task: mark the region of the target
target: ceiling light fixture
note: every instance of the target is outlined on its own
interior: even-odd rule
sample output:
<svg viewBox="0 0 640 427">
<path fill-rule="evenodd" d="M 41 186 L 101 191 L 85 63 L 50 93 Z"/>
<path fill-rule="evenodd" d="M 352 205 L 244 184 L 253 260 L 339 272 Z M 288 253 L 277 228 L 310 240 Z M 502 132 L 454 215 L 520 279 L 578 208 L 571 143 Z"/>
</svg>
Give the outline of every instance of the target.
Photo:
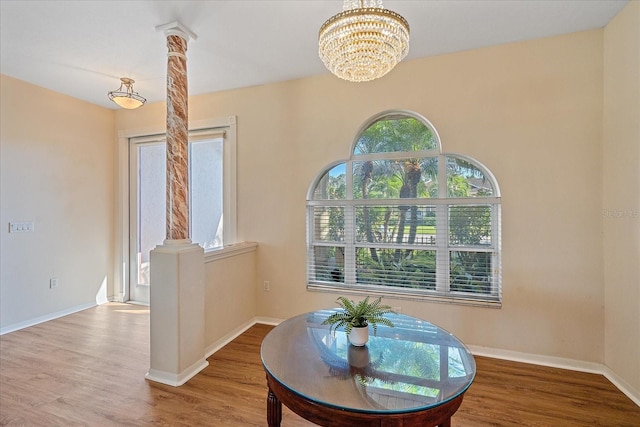
<svg viewBox="0 0 640 427">
<path fill-rule="evenodd" d="M 146 101 L 146 99 L 133 90 L 133 83 L 136 83 L 133 79 L 122 77 L 120 87 L 116 90 L 108 92 L 108 98 L 121 107 L 127 109 L 135 109 L 141 107 Z"/>
<path fill-rule="evenodd" d="M 393 69 L 407 54 L 409 49 L 409 23 L 398 13 L 383 8 L 381 0 L 344 0 L 343 11 L 333 16 L 322 25 L 319 32 L 319 55 L 326 67 L 339 78 L 353 82 L 363 82 L 373 80 L 383 76 Z"/>
</svg>

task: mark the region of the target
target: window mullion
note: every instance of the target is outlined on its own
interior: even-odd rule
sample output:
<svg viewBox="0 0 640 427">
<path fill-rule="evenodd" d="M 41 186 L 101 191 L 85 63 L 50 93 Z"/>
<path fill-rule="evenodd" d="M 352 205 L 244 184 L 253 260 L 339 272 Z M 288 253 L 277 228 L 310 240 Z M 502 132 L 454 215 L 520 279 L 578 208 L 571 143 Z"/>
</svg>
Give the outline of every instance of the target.
<svg viewBox="0 0 640 427">
<path fill-rule="evenodd" d="M 449 276 L 450 272 L 449 263 L 448 234 L 448 205 L 438 205 L 436 208 L 436 291 L 443 293 L 449 293 Z"/>
<path fill-rule="evenodd" d="M 314 207 L 310 206 L 307 209 L 307 234 L 306 238 L 307 244 L 307 283 L 316 282 L 316 263 L 315 246 L 314 231 L 316 227 L 314 215 Z"/>
<path fill-rule="evenodd" d="M 501 214 L 500 209 L 501 209 L 499 204 L 493 204 L 492 207 L 492 225 L 491 225 L 493 253 L 492 254 L 492 280 L 491 293 L 501 299 L 501 267 L 499 254 L 501 253 L 501 233 L 500 222 Z"/>
<path fill-rule="evenodd" d="M 345 191 L 346 195 L 345 199 L 349 201 L 353 201 L 353 162 L 351 161 L 346 162 L 345 173 L 346 174 L 345 179 L 345 183 L 346 189 Z"/>
<path fill-rule="evenodd" d="M 355 210 L 352 202 L 345 205 L 344 219 L 345 223 L 344 226 L 345 230 L 344 235 L 345 250 L 344 257 L 344 281 L 345 285 L 356 285 L 356 267 L 355 228 Z M 346 164 L 346 201 L 353 201 L 353 161 L 348 161 Z"/>
<path fill-rule="evenodd" d="M 448 221 L 448 204 L 438 204 L 436 208 L 436 291 L 444 293 L 449 293 L 450 260 L 448 245 L 449 244 Z M 438 198 L 446 201 L 448 188 L 447 173 L 446 156 L 440 154 L 438 164 Z"/>
<path fill-rule="evenodd" d="M 347 285 L 356 285 L 356 267 L 355 228 L 355 210 L 353 205 L 349 205 L 345 207 L 345 246 L 344 261 L 345 265 L 344 272 L 344 283 Z"/>
</svg>

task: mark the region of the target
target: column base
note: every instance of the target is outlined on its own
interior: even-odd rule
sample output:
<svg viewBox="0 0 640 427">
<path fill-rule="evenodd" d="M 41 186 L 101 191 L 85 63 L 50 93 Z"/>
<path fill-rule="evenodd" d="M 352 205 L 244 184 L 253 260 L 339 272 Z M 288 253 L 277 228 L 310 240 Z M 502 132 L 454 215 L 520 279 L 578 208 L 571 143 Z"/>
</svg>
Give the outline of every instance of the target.
<svg viewBox="0 0 640 427">
<path fill-rule="evenodd" d="M 151 369 L 146 373 L 145 378 L 148 380 L 172 386 L 176 387 L 184 384 L 210 364 L 203 358 L 185 370 L 179 373 L 168 372 Z"/>
</svg>

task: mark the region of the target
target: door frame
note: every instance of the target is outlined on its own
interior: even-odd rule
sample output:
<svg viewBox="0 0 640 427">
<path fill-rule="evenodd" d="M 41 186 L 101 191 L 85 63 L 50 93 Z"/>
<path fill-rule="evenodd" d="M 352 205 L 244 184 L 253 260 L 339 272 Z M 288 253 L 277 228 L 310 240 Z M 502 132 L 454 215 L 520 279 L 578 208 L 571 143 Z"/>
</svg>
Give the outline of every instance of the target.
<svg viewBox="0 0 640 427">
<path fill-rule="evenodd" d="M 150 289 L 149 284 L 139 284 L 140 271 L 138 271 L 139 262 L 137 258 L 141 255 L 138 250 L 139 243 L 139 204 L 140 200 L 139 175 L 139 154 L 140 148 L 147 146 L 166 145 L 166 135 L 155 135 L 147 137 L 143 137 L 129 138 L 129 248 L 128 299 L 129 302 L 148 305 L 150 297 Z"/>
</svg>

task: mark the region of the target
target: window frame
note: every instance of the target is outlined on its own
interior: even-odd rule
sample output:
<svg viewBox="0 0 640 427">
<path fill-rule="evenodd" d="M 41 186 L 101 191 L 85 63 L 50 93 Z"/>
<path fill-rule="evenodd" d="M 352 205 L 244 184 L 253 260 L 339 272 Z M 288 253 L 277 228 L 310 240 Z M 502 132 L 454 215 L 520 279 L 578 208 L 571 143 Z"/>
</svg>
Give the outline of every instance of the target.
<svg viewBox="0 0 640 427">
<path fill-rule="evenodd" d="M 120 130 L 117 135 L 118 179 L 116 210 L 117 208 L 116 226 L 118 231 L 116 235 L 114 276 L 112 296 L 110 300 L 122 302 L 129 300 L 130 238 L 129 218 L 130 212 L 129 173 L 130 165 L 129 152 L 131 139 L 145 137 L 156 138 L 166 133 L 166 127 L 153 126 L 149 127 Z M 205 254 L 206 261 L 216 258 L 237 246 L 237 116 L 231 116 L 190 121 L 188 127 L 190 133 L 208 129 L 217 129 L 224 130 L 226 134 L 223 145 L 223 246 L 209 250 Z"/>
<path fill-rule="evenodd" d="M 455 153 L 444 153 L 441 149 L 441 142 L 437 131 L 427 119 L 416 113 L 400 110 L 392 110 L 375 115 L 361 126 L 354 139 L 349 159 L 332 162 L 316 176 L 308 190 L 306 209 L 307 226 L 306 231 L 307 253 L 306 263 L 307 290 L 362 294 L 373 293 L 397 298 L 493 307 L 502 307 L 501 258 L 501 197 L 497 181 L 489 169 L 473 158 Z M 354 163 L 365 161 L 409 159 L 407 158 L 438 158 L 438 198 L 354 199 Z M 435 290 L 358 283 L 356 279 L 356 251 L 360 248 L 377 248 L 426 250 L 436 252 Z M 389 206 L 394 205 L 418 206 L 435 209 L 436 245 L 413 243 L 409 246 L 395 243 L 383 243 L 357 240 L 355 209 L 360 206 Z M 381 120 L 396 118 L 414 118 L 431 130 L 436 143 L 436 148 L 421 151 L 383 152 L 356 154 L 356 146 L 362 134 L 373 124 Z M 491 244 L 477 245 L 455 245 L 450 242 L 449 213 L 451 206 L 468 206 L 472 205 L 491 206 Z M 451 257 L 453 252 L 491 252 L 490 293 L 474 293 L 451 290 Z M 493 195 L 477 197 L 448 197 L 447 172 L 447 160 L 451 158 L 457 158 L 469 163 L 479 170 L 491 185 Z M 344 237 L 342 242 L 314 240 L 316 233 L 315 207 L 333 207 L 344 208 Z M 343 247 L 344 261 L 341 283 L 316 280 L 315 247 Z M 335 166 L 345 166 L 345 199 L 315 199 L 316 189 Z"/>
<path fill-rule="evenodd" d="M 199 121 L 200 127 L 190 127 L 189 132 L 189 154 L 191 157 L 192 144 L 212 138 L 221 138 L 223 151 L 222 154 L 222 202 L 223 208 L 222 212 L 223 230 L 223 246 L 205 249 L 205 254 L 222 249 L 228 246 L 236 243 L 237 230 L 236 213 L 237 204 L 236 159 L 237 150 L 235 121 L 230 119 L 229 123 L 225 126 L 207 127 Z M 192 217 L 193 213 L 191 207 L 193 194 L 190 190 L 189 197 L 190 211 L 190 225 L 193 222 Z M 190 176 L 190 186 L 192 185 Z M 189 166 L 191 169 L 191 160 Z"/>
</svg>

